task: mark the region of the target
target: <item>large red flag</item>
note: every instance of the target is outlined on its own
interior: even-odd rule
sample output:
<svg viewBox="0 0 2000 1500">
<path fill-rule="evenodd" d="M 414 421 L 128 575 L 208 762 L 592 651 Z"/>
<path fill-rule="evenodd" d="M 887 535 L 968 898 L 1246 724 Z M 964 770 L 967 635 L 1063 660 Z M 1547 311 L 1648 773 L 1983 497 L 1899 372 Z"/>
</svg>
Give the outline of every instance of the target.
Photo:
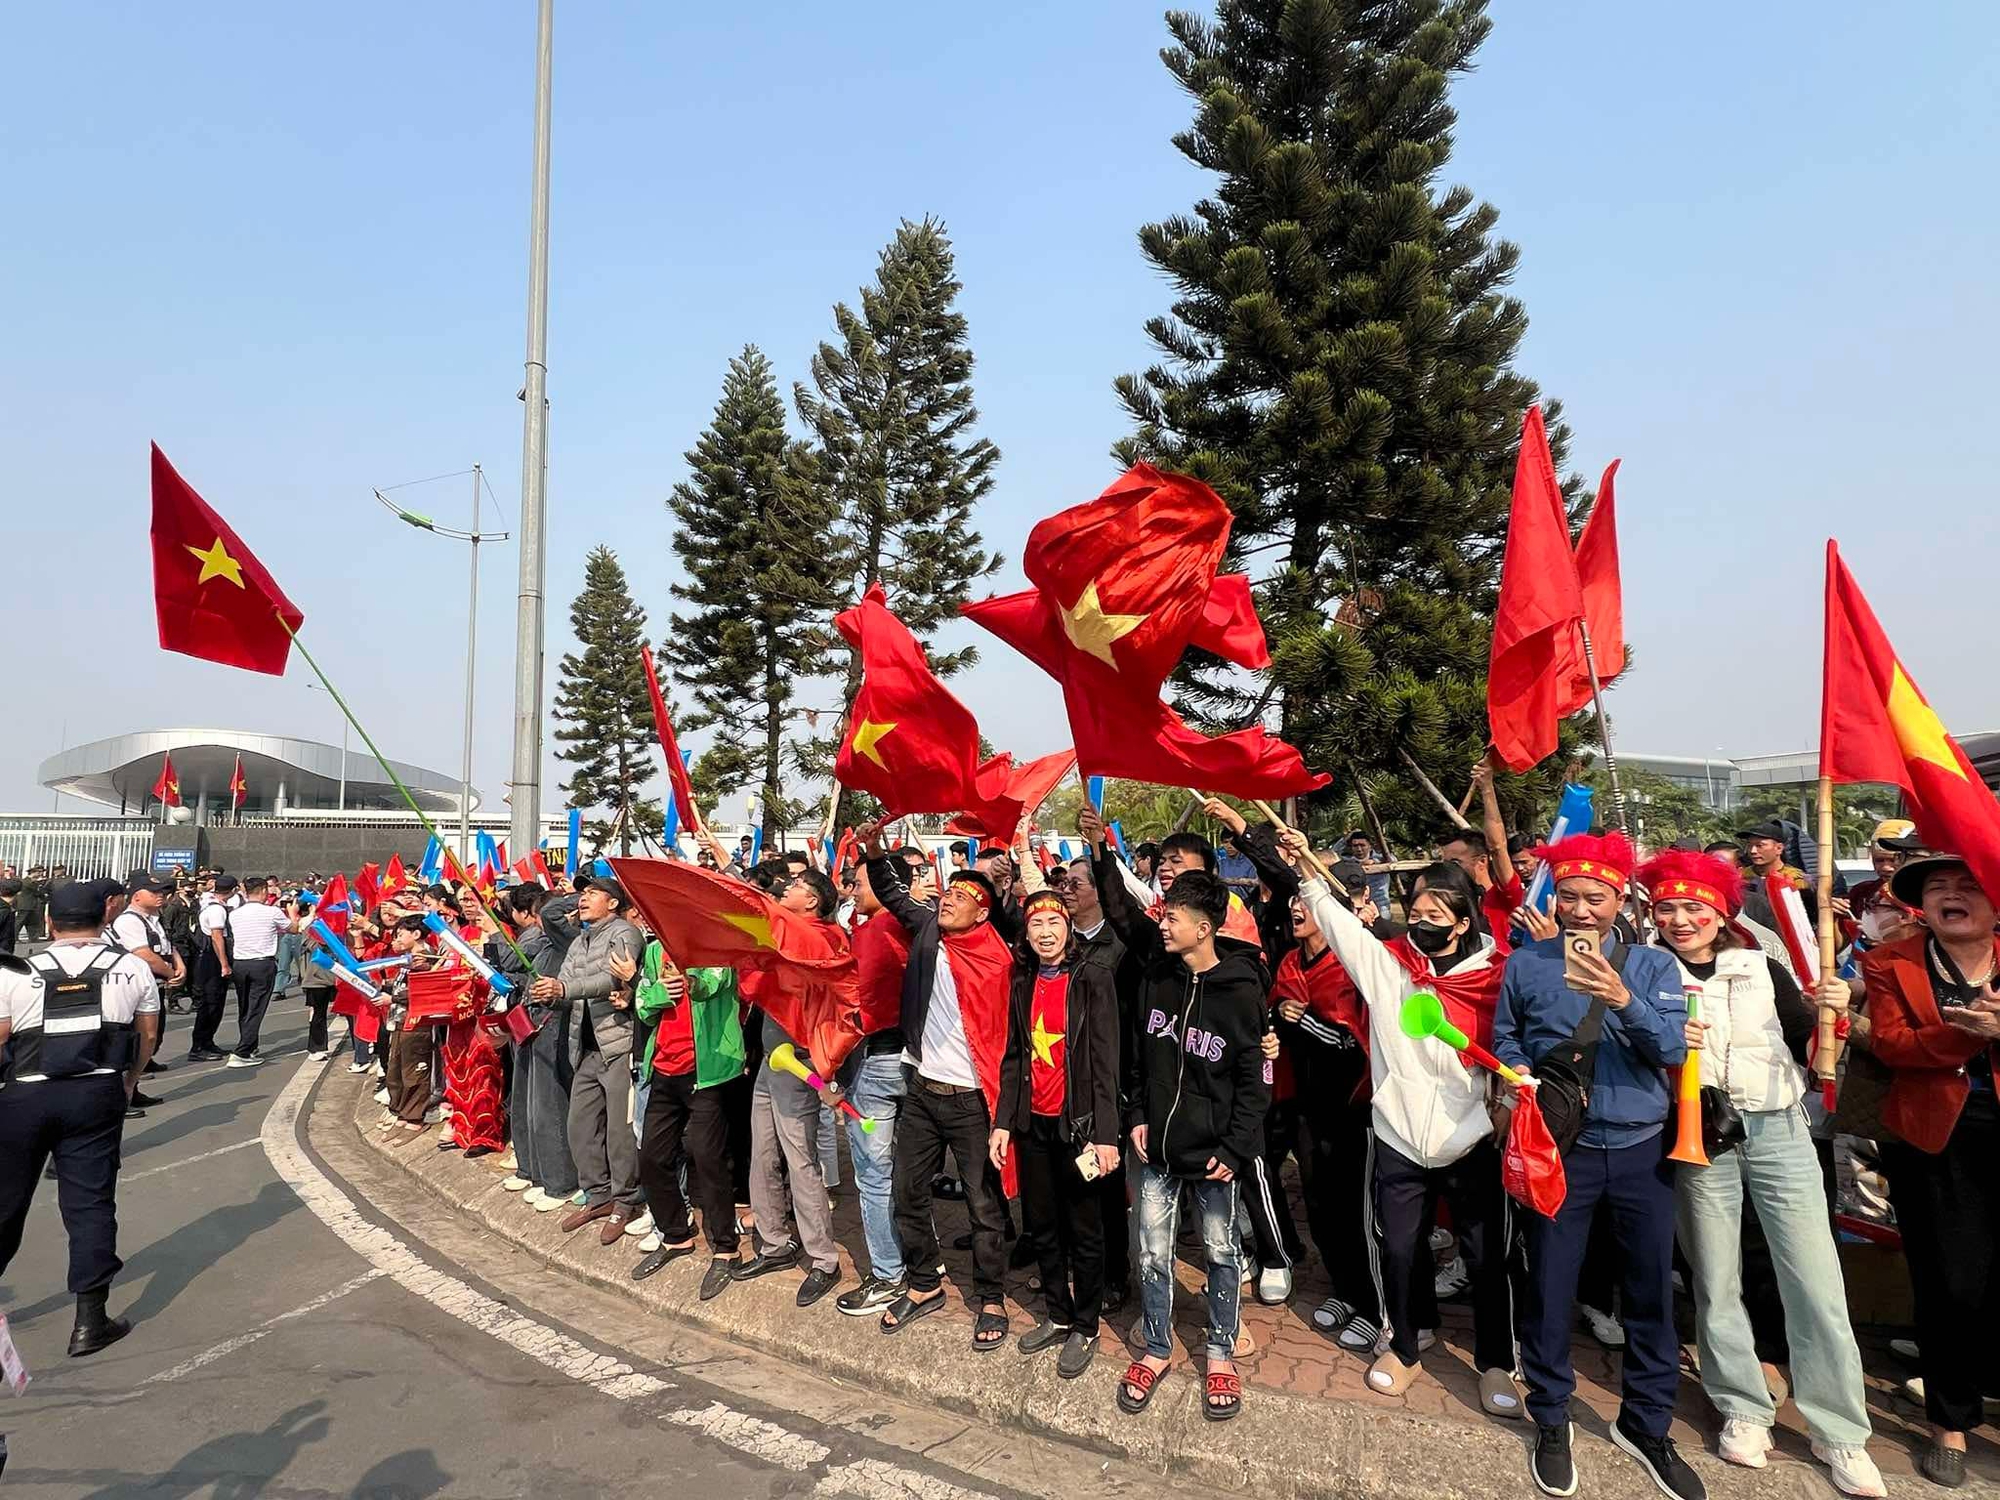
<svg viewBox="0 0 2000 1500">
<path fill-rule="evenodd" d="M 1308 772 L 1296 751 L 1257 726 L 1212 739 L 1190 729 L 1158 696 L 1166 678 L 1191 644 L 1247 666 L 1269 661 L 1246 584 L 1215 575 L 1231 525 L 1227 504 L 1199 481 L 1140 465 L 1130 470 L 1095 500 L 1044 520 L 1031 531 L 1022 566 L 1037 589 L 965 606 L 964 613 L 1017 648 L 1062 683 L 1079 764 L 1087 774 L 1114 775 L 1254 798 L 1274 798 L 1317 789 L 1330 778 Z"/>
<path fill-rule="evenodd" d="M 946 833 L 1011 842 L 1024 812 L 1032 814 L 1075 767 L 1078 753 L 1072 748 L 1047 755 L 1025 764 L 1013 764 L 1008 756 L 996 756 L 980 768 L 979 780 L 983 787 L 993 779 L 1001 780 L 1001 794 L 970 807 L 946 824 Z M 1003 774 L 998 779 L 992 774 L 997 771 Z"/>
<path fill-rule="evenodd" d="M 1881 783 L 1903 788 L 1910 813 L 1928 845 L 1962 856 L 1988 894 L 2000 899 L 2000 805 L 1904 669 L 1832 541 L 1828 542 L 1825 608 L 1825 644 L 1820 774 L 1842 783 Z"/>
<path fill-rule="evenodd" d="M 835 623 L 844 638 L 862 654 L 863 675 L 834 768 L 840 784 L 871 793 L 882 802 L 886 819 L 910 813 L 956 812 L 978 799 L 979 730 L 974 718 L 931 671 L 921 644 L 889 609 L 881 583 L 873 583 L 859 604 L 836 616 Z"/>
<path fill-rule="evenodd" d="M 702 829 L 687 765 L 681 754 L 667 708 L 650 648 L 642 643 L 641 652 L 658 738 L 665 756 L 668 775 L 681 826 L 697 833 Z"/>
<path fill-rule="evenodd" d="M 152 796 L 166 807 L 178 807 L 182 805 L 179 782 L 174 770 L 170 752 L 163 754 L 162 770 L 152 790 Z"/>
<path fill-rule="evenodd" d="M 1615 458 L 1605 469 L 1591 512 L 1578 540 L 1574 553 L 1580 586 L 1584 623 L 1588 626 L 1599 686 L 1608 686 L 1623 670 L 1627 657 L 1623 628 L 1622 588 L 1615 511 L 1614 482 L 1619 463 Z M 1581 631 L 1572 631 L 1559 674 L 1557 717 L 1566 717 L 1591 704 L 1593 697 L 1589 666 L 1583 653 Z"/>
<path fill-rule="evenodd" d="M 153 509 L 151 527 L 158 632 L 161 648 L 229 665 L 277 675 L 284 673 L 293 633 L 304 618 L 237 535 L 178 474 L 155 443 L 151 451 Z"/>
<path fill-rule="evenodd" d="M 1499 599 L 1493 630 L 1488 685 L 1489 724 L 1495 750 L 1508 769 L 1524 772 L 1555 751 L 1558 744 L 1559 676 L 1575 626 L 1583 614 L 1583 600 L 1564 507 L 1539 407 L 1530 407 L 1524 421 L 1517 462 Z"/>
<path fill-rule="evenodd" d="M 681 967 L 722 967 L 769 975 L 772 982 L 760 988 L 759 1000 L 785 1032 L 808 1050 L 818 1072 L 830 1077 L 861 1037 L 856 967 L 841 928 L 786 909 L 754 887 L 687 861 L 611 858 L 616 878 L 648 922 L 667 954 Z"/>
</svg>

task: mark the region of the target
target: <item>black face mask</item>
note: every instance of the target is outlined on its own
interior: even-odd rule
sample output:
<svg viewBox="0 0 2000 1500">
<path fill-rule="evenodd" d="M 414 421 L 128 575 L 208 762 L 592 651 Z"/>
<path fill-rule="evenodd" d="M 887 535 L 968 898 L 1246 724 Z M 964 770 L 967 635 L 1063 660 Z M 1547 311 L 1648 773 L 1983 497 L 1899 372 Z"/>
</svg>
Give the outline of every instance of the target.
<svg viewBox="0 0 2000 1500">
<path fill-rule="evenodd" d="M 1455 926 L 1425 922 L 1414 922 L 1406 929 L 1413 946 L 1428 956 L 1437 956 L 1452 946 L 1455 936 Z"/>
</svg>

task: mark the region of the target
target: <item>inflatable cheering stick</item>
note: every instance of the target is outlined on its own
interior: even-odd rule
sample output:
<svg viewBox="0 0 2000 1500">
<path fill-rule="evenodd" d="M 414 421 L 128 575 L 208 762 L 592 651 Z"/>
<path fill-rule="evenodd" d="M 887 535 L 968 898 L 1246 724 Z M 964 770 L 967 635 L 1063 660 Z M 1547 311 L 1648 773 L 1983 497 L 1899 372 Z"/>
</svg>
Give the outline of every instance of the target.
<svg viewBox="0 0 2000 1500">
<path fill-rule="evenodd" d="M 510 995 L 514 988 L 512 981 L 494 967 L 437 913 L 428 913 L 424 918 L 425 925 L 498 995 Z"/>
<path fill-rule="evenodd" d="M 796 1076 L 824 1095 L 827 1088 L 825 1080 L 802 1061 L 791 1043 L 786 1042 L 773 1049 L 768 1058 L 770 1068 Z M 836 1100 L 839 1110 L 858 1123 L 864 1133 L 871 1134 L 875 1131 L 877 1122 L 873 1119 L 862 1115 L 848 1100 L 843 1098 Z"/>
<path fill-rule="evenodd" d="M 339 961 L 323 948 L 312 953 L 312 961 L 327 969 L 336 979 L 348 985 L 372 1002 L 380 999 L 382 992 L 370 979 Z"/>
</svg>

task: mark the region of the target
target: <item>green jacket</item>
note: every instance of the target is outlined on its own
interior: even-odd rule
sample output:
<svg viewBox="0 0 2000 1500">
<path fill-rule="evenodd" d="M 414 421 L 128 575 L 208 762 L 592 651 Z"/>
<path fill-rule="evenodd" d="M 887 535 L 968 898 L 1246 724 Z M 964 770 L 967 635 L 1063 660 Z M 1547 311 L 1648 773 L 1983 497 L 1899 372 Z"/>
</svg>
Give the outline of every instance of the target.
<svg viewBox="0 0 2000 1500">
<path fill-rule="evenodd" d="M 693 1005 L 692 1026 L 696 1062 L 695 1085 L 698 1090 L 726 1083 L 742 1075 L 747 1059 L 741 1028 L 739 999 L 735 971 L 725 968 L 697 968 L 683 972 L 688 986 L 684 1003 Z M 648 942 L 635 988 L 635 1019 L 646 1032 L 638 1068 L 642 1077 L 652 1069 L 659 1022 L 669 1005 L 670 995 L 662 976 L 664 954 L 658 940 Z"/>
</svg>

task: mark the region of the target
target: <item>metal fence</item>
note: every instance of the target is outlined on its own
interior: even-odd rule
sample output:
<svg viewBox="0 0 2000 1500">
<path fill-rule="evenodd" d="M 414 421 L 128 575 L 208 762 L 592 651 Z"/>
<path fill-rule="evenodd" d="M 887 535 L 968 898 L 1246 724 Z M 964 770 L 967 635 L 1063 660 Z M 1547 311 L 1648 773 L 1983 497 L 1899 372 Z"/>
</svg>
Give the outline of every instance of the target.
<svg viewBox="0 0 2000 1500">
<path fill-rule="evenodd" d="M 0 827 L 0 864 L 11 864 L 21 873 L 36 865 L 52 868 L 62 864 L 74 877 L 122 876 L 149 865 L 156 827 L 152 820 L 140 818 L 51 817 L 35 819 L 9 819 L 11 826 Z"/>
</svg>

